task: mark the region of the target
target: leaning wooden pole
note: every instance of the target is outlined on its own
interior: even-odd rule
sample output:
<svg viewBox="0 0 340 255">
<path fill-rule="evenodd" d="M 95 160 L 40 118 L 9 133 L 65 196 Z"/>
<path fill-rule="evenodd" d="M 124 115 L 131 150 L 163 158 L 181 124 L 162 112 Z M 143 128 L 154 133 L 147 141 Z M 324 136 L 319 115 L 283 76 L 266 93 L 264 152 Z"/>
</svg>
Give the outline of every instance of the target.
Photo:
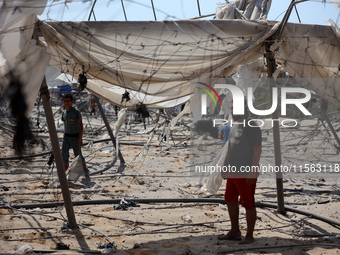
<svg viewBox="0 0 340 255">
<path fill-rule="evenodd" d="M 276 68 L 276 63 L 275 59 L 274 54 L 271 50 L 270 47 L 274 42 L 280 40 L 293 8 L 297 3 L 304 2 L 308 0 L 292 0 L 290 5 L 281 23 L 278 28 L 276 33 L 270 38 L 268 38 L 268 41 L 265 46 L 266 48 L 266 52 L 265 56 L 267 61 L 267 74 L 269 79 L 271 94 L 275 85 L 273 81 L 273 74 Z M 275 166 L 281 169 L 282 160 L 281 158 L 281 154 L 280 135 L 278 119 L 279 119 L 279 115 L 277 109 L 272 113 L 273 125 L 273 134 L 274 148 L 275 162 Z M 279 213 L 285 214 L 284 198 L 283 181 L 283 175 L 281 171 L 277 171 L 276 174 L 277 198 L 278 208 Z"/>
<path fill-rule="evenodd" d="M 45 76 L 44 77 L 40 89 L 40 93 L 45 113 L 48 128 L 52 147 L 53 153 L 55 159 L 57 170 L 59 180 L 61 188 L 67 216 L 70 229 L 74 229 L 77 228 L 77 225 L 71 198 L 67 180 L 66 177 L 63 160 L 61 155 L 59 142 L 56 129 L 51 105 L 50 96 Z M 40 35 L 39 23 L 37 23 L 34 30 L 33 38 L 36 40 L 36 43 L 39 47 L 39 33 Z"/>
<path fill-rule="evenodd" d="M 76 228 L 77 226 L 76 220 L 74 212 L 71 198 L 64 168 L 64 166 L 60 149 L 59 142 L 56 129 L 51 106 L 50 97 L 49 91 L 47 86 L 45 76 L 41 85 L 40 93 L 42 100 L 46 118 L 52 147 L 57 169 L 58 176 L 61 187 L 64 202 L 68 220 L 69 226 L 72 229 Z"/>
<path fill-rule="evenodd" d="M 281 150 L 280 137 L 279 122 L 274 120 L 278 120 L 279 118 L 278 110 L 276 109 L 272 114 L 273 132 L 274 149 L 275 161 L 275 166 L 279 169 L 281 169 L 282 160 L 281 157 Z M 275 71 L 276 63 L 273 52 L 270 49 L 270 43 L 266 43 L 266 51 L 267 69 L 267 73 L 269 81 L 271 92 L 271 100 L 273 101 L 272 91 L 275 86 L 273 79 L 273 72 Z M 285 214 L 284 200 L 283 181 L 283 176 L 281 171 L 276 171 L 276 177 L 277 195 L 278 213 Z"/>
<path fill-rule="evenodd" d="M 99 110 L 101 114 L 102 118 L 104 122 L 110 137 L 116 150 L 118 150 L 118 156 L 122 165 L 123 163 L 124 165 L 125 161 L 123 157 L 119 148 L 116 144 L 116 140 L 114 136 L 108 121 L 105 114 L 98 97 L 96 96 L 94 96 L 96 102 Z"/>
</svg>

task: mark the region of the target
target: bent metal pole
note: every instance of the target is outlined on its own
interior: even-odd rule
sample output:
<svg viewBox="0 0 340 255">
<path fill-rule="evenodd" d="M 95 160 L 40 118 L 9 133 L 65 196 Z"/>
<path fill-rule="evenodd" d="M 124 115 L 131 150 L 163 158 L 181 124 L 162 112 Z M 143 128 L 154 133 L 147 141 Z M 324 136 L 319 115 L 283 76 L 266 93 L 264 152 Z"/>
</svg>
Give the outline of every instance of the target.
<svg viewBox="0 0 340 255">
<path fill-rule="evenodd" d="M 99 110 L 101 114 L 103 120 L 107 129 L 109 135 L 112 141 L 113 145 L 116 150 L 118 150 L 118 156 L 122 165 L 123 163 L 124 165 L 125 161 L 119 148 L 116 144 L 116 140 L 114 136 L 109 123 L 107 119 L 101 104 L 98 97 L 96 96 L 94 96 L 96 102 Z"/>
</svg>

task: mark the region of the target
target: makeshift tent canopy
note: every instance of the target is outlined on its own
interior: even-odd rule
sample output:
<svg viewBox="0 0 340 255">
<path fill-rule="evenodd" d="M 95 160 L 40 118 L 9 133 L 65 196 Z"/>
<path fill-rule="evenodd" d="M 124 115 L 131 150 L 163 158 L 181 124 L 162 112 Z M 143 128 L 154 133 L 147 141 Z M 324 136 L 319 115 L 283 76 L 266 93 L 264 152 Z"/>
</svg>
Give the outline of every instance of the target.
<svg viewBox="0 0 340 255">
<path fill-rule="evenodd" d="M 236 0 L 235 2 L 231 2 L 225 1 L 227 2 L 222 4 L 217 8 L 216 15 L 216 19 L 237 19 L 262 20 L 266 20 L 271 4 L 272 0 L 255 0 L 251 1 L 245 0 Z"/>
<path fill-rule="evenodd" d="M 139 103 L 156 108 L 169 108 L 182 104 L 189 99 L 192 92 L 189 85 L 194 84 L 198 81 L 205 82 L 210 78 L 225 77 L 232 75 L 243 65 L 255 61 L 265 53 L 264 43 L 277 31 L 278 23 L 262 21 L 224 20 L 195 20 L 152 22 L 39 22 L 42 35 L 40 45 L 45 47 L 49 55 L 40 47 L 36 46 L 32 39 L 35 20 L 35 14 L 41 13 L 47 1 L 16 1 L 1 9 L 1 46 L 0 75 L 3 79 L 9 71 L 14 71 L 25 85 L 24 90 L 29 102 L 28 115 L 32 108 L 42 80 L 49 56 L 51 57 L 49 64 L 62 72 L 77 77 L 79 73 L 85 72 L 89 79 L 88 89 L 96 95 L 117 105 L 132 107 Z M 287 24 L 280 41 L 271 47 L 276 50 L 276 57 L 282 68 L 295 77 L 307 78 L 305 85 L 330 102 L 337 104 L 340 97 L 338 76 L 339 68 L 339 29 L 336 25 L 326 26 L 295 24 Z M 121 97 L 125 90 L 131 93 L 131 102 L 121 102 Z M 20 15 L 15 6 L 20 6 Z M 315 80 L 320 78 L 329 80 Z M 5 80 L 2 84 L 8 84 Z"/>
<path fill-rule="evenodd" d="M 74 75 L 84 71 L 89 78 L 89 90 L 99 96 L 117 105 L 121 105 L 121 96 L 126 89 L 132 93 L 132 100 L 122 105 L 126 107 L 132 107 L 141 102 L 149 107 L 160 108 L 169 108 L 181 104 L 188 99 L 191 93 L 189 85 L 215 77 L 226 77 L 232 75 L 241 65 L 252 62 L 262 56 L 264 52 L 263 44 L 276 31 L 278 23 L 234 20 L 214 20 L 212 21 L 175 21 L 153 22 L 42 22 L 40 27 L 44 38 L 42 43 L 51 54 L 50 64 L 61 71 Z M 285 31 L 280 42 L 274 45 L 283 69 L 298 78 L 338 78 L 339 40 L 331 26 L 326 26 L 295 24 L 287 24 Z M 332 80 L 332 85 L 327 81 L 323 80 L 314 84 L 312 79 L 307 79 L 306 87 L 315 90 L 317 94 L 333 103 L 338 103 L 339 93 L 339 85 L 338 80 Z"/>
<path fill-rule="evenodd" d="M 199 21 L 131 22 L 39 22 L 42 35 L 40 42 L 46 48 L 49 55 L 41 48 L 35 46 L 35 41 L 31 40 L 35 23 L 35 14 L 41 13 L 41 8 L 46 5 L 46 1 L 7 1 L 2 5 L 0 18 L 1 32 L 0 78 L 5 78 L 3 84 L 7 84 L 6 75 L 11 72 L 18 76 L 24 85 L 25 94 L 30 106 L 27 113 L 31 110 L 43 77 L 50 54 L 51 58 L 50 64 L 65 73 L 76 75 L 83 72 L 90 78 L 89 89 L 97 95 L 114 103 L 130 108 L 141 102 L 149 107 L 162 108 L 173 107 L 189 99 L 191 93 L 189 85 L 209 78 L 226 77 L 236 72 L 241 65 L 253 62 L 266 52 L 265 45 L 278 28 L 278 23 L 234 20 Z M 279 42 L 273 45 L 283 69 L 289 71 L 293 76 L 307 78 L 305 86 L 315 89 L 318 94 L 333 103 L 337 103 L 340 91 L 338 79 L 339 40 L 337 27 L 305 25 L 295 24 L 288 24 Z M 122 104 L 119 100 L 121 91 L 116 88 L 133 92 L 131 101 Z M 315 78 L 327 78 L 327 81 L 315 82 Z"/>
<path fill-rule="evenodd" d="M 52 53 L 50 64 L 60 70 L 71 74 L 84 72 L 94 81 L 89 83 L 88 89 L 115 104 L 120 104 L 121 95 L 116 92 L 118 87 L 141 93 L 139 97 L 135 96 L 124 106 L 131 107 L 140 102 L 150 107 L 167 108 L 182 104 L 184 100 L 177 100 L 190 95 L 190 84 L 215 76 L 228 76 L 235 72 L 238 66 L 255 60 L 262 55 L 261 43 L 275 31 L 275 26 L 269 24 L 250 21 L 229 21 L 216 20 L 212 21 L 175 21 L 153 22 L 42 22 L 40 27 L 45 41 L 41 43 Z M 118 94 L 119 101 L 116 96 L 108 97 L 105 90 L 111 94 Z M 97 91 L 102 91 L 100 95 Z"/>
<path fill-rule="evenodd" d="M 36 21 L 36 15 L 42 14 L 47 2 L 46 0 L 18 1 L 4 1 L 0 9 L 0 82 L 2 90 L 6 90 L 10 81 L 9 72 L 18 78 L 24 85 L 22 89 L 26 99 L 27 105 L 26 116 L 30 115 L 48 64 L 49 56 L 44 48 L 36 46 L 36 41 L 32 37 Z"/>
<path fill-rule="evenodd" d="M 277 50 L 276 59 L 281 65 L 283 70 L 287 71 L 292 77 L 303 79 L 303 86 L 315 92 L 320 96 L 335 105 L 339 105 L 340 91 L 340 81 L 339 77 L 340 67 L 339 63 L 340 55 L 340 37 L 337 26 L 334 23 L 330 26 L 309 25 L 299 24 L 287 24 L 283 37 L 278 43 L 271 47 Z"/>
</svg>

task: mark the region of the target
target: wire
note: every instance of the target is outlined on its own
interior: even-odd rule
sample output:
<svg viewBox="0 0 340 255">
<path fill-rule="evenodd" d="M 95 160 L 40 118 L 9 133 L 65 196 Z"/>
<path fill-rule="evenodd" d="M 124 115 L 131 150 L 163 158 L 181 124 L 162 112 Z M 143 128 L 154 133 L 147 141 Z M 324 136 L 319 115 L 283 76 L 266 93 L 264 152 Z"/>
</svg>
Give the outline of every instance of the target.
<svg viewBox="0 0 340 255">
<path fill-rule="evenodd" d="M 90 21 L 92 13 L 93 13 L 94 16 L 94 8 L 97 1 L 98 0 L 95 0 L 90 11 L 89 18 L 88 16 L 88 21 Z"/>
<path fill-rule="evenodd" d="M 295 4 L 294 7 L 298 18 L 299 19 L 299 23 L 301 23 L 301 21 L 297 8 Z"/>
<path fill-rule="evenodd" d="M 199 0 L 197 0 L 197 4 L 198 8 L 199 16 L 202 16 L 201 13 Z"/>
<path fill-rule="evenodd" d="M 125 21 L 127 21 L 127 17 L 124 5 L 123 0 L 121 0 L 121 3 L 124 15 L 125 19 Z"/>
<path fill-rule="evenodd" d="M 155 21 L 157 21 L 155 10 L 153 0 L 151 0 L 152 7 Z"/>
<path fill-rule="evenodd" d="M 13 207 L 12 204 L 13 203 L 19 201 L 29 200 L 30 201 L 41 201 L 39 200 L 33 199 L 35 200 L 29 199 L 17 199 L 19 200 L 14 200 L 10 202 L 9 202 L 8 206 L 10 209 L 18 211 L 25 214 L 33 214 L 40 215 L 48 217 L 55 219 L 61 220 L 62 221 L 67 222 L 67 221 L 64 217 L 62 218 L 45 214 L 40 212 L 34 212 L 21 209 Z M 78 222 L 77 226 L 80 226 L 84 228 L 87 228 L 95 232 L 96 232 L 105 237 L 113 243 L 114 241 L 107 235 L 95 229 L 82 224 L 79 224 Z M 47 237 L 50 238 L 55 238 L 53 237 Z M 40 239 L 42 238 L 37 238 Z"/>
</svg>

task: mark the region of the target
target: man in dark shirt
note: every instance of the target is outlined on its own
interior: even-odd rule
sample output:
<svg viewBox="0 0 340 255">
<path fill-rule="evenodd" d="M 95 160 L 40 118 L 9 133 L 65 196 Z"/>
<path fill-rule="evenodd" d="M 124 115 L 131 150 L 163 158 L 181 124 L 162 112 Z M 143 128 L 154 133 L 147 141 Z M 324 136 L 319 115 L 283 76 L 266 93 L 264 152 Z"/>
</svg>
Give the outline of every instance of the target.
<svg viewBox="0 0 340 255">
<path fill-rule="evenodd" d="M 83 168 L 85 172 L 85 177 L 89 179 L 89 172 L 86 166 L 85 160 L 81 152 L 81 147 L 83 144 L 82 140 L 83 132 L 83 128 L 82 119 L 80 111 L 72 106 L 73 102 L 73 95 L 70 93 L 68 93 L 63 96 L 63 100 L 65 109 L 62 113 L 62 121 L 64 121 L 64 134 L 62 146 L 62 155 L 64 163 L 64 168 L 66 172 L 69 166 L 69 149 L 73 148 L 72 149 L 76 158 L 80 154 L 83 164 Z"/>
<path fill-rule="evenodd" d="M 239 226 L 239 214 L 238 197 L 240 197 L 240 203 L 246 210 L 247 232 L 242 244 L 246 244 L 254 242 L 253 232 L 256 220 L 256 212 L 254 196 L 257 178 L 259 174 L 258 171 L 258 167 L 261 154 L 261 145 L 262 141 L 260 128 L 255 121 L 248 119 L 248 114 L 246 111 L 244 115 L 233 115 L 233 104 L 232 102 L 231 109 L 234 122 L 229 135 L 229 144 L 228 153 L 224 165 L 228 167 L 227 180 L 227 184 L 225 193 L 225 197 L 231 222 L 231 230 L 225 235 L 218 236 L 218 240 L 241 240 L 241 234 Z"/>
</svg>

